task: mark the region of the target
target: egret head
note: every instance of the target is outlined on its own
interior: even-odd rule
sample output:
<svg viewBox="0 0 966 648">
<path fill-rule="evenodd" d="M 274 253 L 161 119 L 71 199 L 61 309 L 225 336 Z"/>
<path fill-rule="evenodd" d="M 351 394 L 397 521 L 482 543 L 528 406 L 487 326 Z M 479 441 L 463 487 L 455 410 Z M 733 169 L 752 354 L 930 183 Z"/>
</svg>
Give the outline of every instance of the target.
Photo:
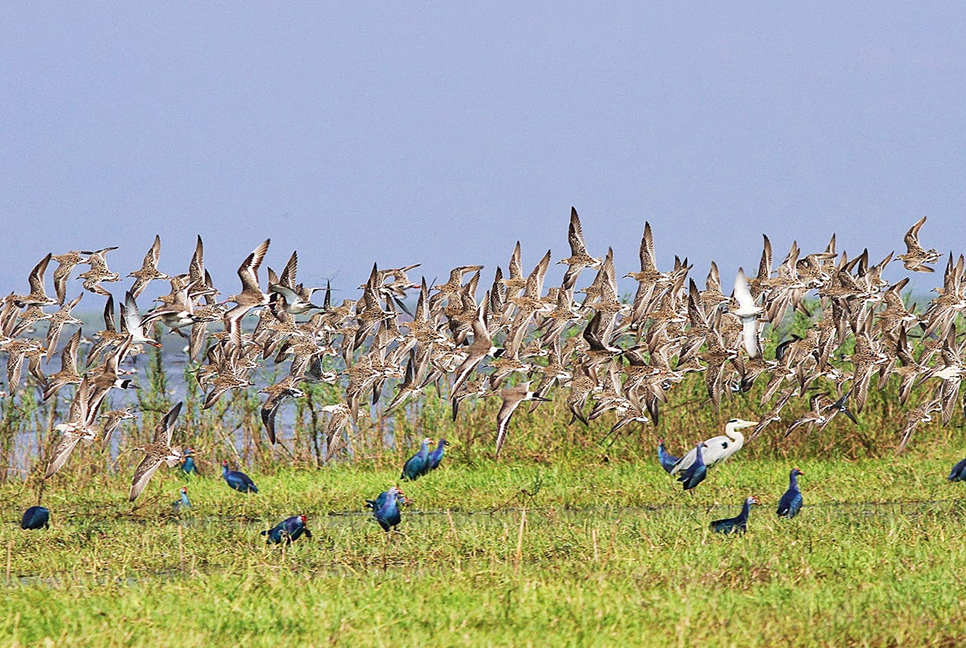
<svg viewBox="0 0 966 648">
<path fill-rule="evenodd" d="M 756 421 L 748 421 L 738 418 L 734 418 L 728 421 L 727 426 L 733 430 L 742 429 L 754 426 L 759 423 Z"/>
</svg>

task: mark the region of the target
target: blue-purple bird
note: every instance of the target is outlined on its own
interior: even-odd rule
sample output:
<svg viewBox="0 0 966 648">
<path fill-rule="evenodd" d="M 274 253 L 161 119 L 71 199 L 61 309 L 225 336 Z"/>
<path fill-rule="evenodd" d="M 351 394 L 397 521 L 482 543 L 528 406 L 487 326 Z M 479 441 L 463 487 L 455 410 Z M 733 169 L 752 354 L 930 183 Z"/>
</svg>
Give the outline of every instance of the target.
<svg viewBox="0 0 966 648">
<path fill-rule="evenodd" d="M 229 486 L 233 489 L 240 492 L 247 493 L 251 492 L 258 493 L 258 489 L 251 478 L 244 473 L 239 471 L 234 471 L 229 469 L 227 459 L 223 463 L 223 477 Z"/>
<path fill-rule="evenodd" d="M 657 452 L 659 461 L 662 467 L 666 472 L 670 473 L 673 468 L 678 462 L 680 458 L 672 455 L 667 452 L 665 448 L 663 439 L 658 439 L 658 448 Z"/>
<path fill-rule="evenodd" d="M 707 467 L 704 462 L 702 454 L 702 449 L 708 446 L 703 443 L 696 445 L 696 449 L 695 461 L 678 477 L 678 481 L 682 482 L 684 490 L 690 490 L 696 487 L 702 481 L 707 477 Z"/>
<path fill-rule="evenodd" d="M 197 476 L 197 469 L 192 455 L 194 453 L 193 449 L 189 447 L 183 452 L 183 460 L 181 466 L 182 473 L 186 476 Z"/>
<path fill-rule="evenodd" d="M 25 511 L 22 517 L 21 524 L 21 528 L 27 530 L 34 530 L 44 528 L 49 528 L 49 510 L 42 506 L 32 506 Z"/>
<path fill-rule="evenodd" d="M 406 461 L 402 470 L 401 479 L 412 481 L 418 479 L 421 475 L 425 474 L 429 459 L 428 446 L 432 441 L 430 438 L 424 438 L 421 443 L 420 450 L 414 455 Z"/>
<path fill-rule="evenodd" d="M 751 505 L 761 504 L 756 496 L 750 496 L 745 500 L 740 514 L 736 517 L 712 521 L 710 526 L 712 531 L 725 534 L 742 533 L 746 532 L 746 527 Z"/>
<path fill-rule="evenodd" d="M 179 499 L 172 503 L 172 507 L 174 508 L 176 512 L 189 508 L 192 506 L 187 494 L 187 487 L 181 487 L 180 491 L 180 495 Z"/>
<path fill-rule="evenodd" d="M 384 531 L 388 532 L 400 523 L 401 518 L 397 500 L 398 496 L 404 496 L 400 488 L 393 485 L 386 493 L 385 499 L 381 507 L 374 509 L 373 515 Z"/>
<path fill-rule="evenodd" d="M 278 544 L 282 542 L 291 543 L 295 541 L 304 534 L 308 538 L 312 538 L 312 533 L 306 526 L 307 516 L 303 514 L 287 518 L 271 529 L 261 532 L 261 535 L 266 535 L 266 544 Z"/>
<path fill-rule="evenodd" d="M 428 455 L 428 463 L 424 474 L 429 472 L 438 468 L 443 457 L 444 453 L 444 447 L 450 443 L 445 438 L 441 438 L 438 443 L 437 447 L 433 452 Z"/>
<path fill-rule="evenodd" d="M 790 471 L 789 480 L 789 488 L 780 499 L 777 510 L 777 515 L 782 517 L 793 518 L 798 514 L 803 505 L 803 497 L 797 483 L 797 476 L 805 474 L 798 468 L 794 468 Z"/>
<path fill-rule="evenodd" d="M 956 463 L 947 478 L 948 481 L 955 482 L 966 480 L 966 459 L 963 459 Z"/>
</svg>

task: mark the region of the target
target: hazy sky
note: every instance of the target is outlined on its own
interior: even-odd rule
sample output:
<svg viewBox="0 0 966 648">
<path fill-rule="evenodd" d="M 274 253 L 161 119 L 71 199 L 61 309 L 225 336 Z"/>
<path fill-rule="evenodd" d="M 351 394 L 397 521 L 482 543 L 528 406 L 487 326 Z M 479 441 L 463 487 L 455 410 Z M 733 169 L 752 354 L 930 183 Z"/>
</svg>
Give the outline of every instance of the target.
<svg viewBox="0 0 966 648">
<path fill-rule="evenodd" d="M 332 275 L 337 286 L 355 289 L 377 260 L 382 267 L 421 262 L 428 280 L 459 264 L 485 263 L 484 285 L 521 239 L 527 272 L 549 247 L 557 259 L 566 256 L 569 206 L 579 209 L 591 254 L 603 255 L 613 245 L 619 274 L 635 269 L 644 220 L 652 222 L 660 266 L 669 267 L 675 254 L 690 256 L 700 280 L 714 258 L 728 278 L 739 265 L 756 266 L 763 232 L 772 237 L 777 264 L 795 238 L 806 252 L 823 248 L 833 231 L 850 256 L 869 246 L 874 260 L 902 247 L 903 232 L 922 215 L 930 217 L 921 234 L 924 246 L 966 253 L 966 38 L 966 4 L 839 3 L 809 8 L 790 3 L 668 3 L 666 8 L 617 3 L 572 8 L 556 3 L 394 3 L 173 5 L 38 3 L 3 4 L 0 16 L 0 290 L 26 290 L 26 273 L 46 252 L 119 245 L 108 261 L 124 274 L 136 268 L 156 232 L 162 236 L 162 270 L 186 272 L 196 233 L 205 238 L 208 265 L 224 293 L 235 291 L 237 265 L 263 238 L 273 238 L 267 263 L 279 269 L 294 248 L 301 254 L 300 277 L 311 283 Z M 917 278 L 920 286 L 932 287 L 933 277 Z"/>
</svg>

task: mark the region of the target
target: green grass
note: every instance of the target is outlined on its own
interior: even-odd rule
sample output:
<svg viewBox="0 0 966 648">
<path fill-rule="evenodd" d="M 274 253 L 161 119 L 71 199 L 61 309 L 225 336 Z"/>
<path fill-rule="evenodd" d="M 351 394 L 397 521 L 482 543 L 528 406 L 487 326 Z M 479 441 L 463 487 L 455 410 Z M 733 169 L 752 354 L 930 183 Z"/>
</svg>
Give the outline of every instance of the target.
<svg viewBox="0 0 966 648">
<path fill-rule="evenodd" d="M 415 502 L 404 514 L 400 533 L 387 537 L 363 511 L 361 502 L 396 481 L 398 469 L 376 465 L 252 474 L 262 491 L 253 497 L 236 494 L 216 478 L 193 480 L 188 487 L 195 509 L 180 518 L 170 508 L 181 482 L 171 473 L 159 473 L 135 509 L 127 504 L 124 477 L 72 481 L 70 472 L 55 479 L 44 495 L 54 525 L 49 531 L 22 532 L 15 523 L 33 497 L 20 483 L 0 485 L 0 501 L 6 502 L 0 536 L 6 586 L 0 602 L 0 644 L 103 645 L 334 645 L 420 646 L 811 645 L 959 645 L 966 614 L 962 574 L 966 565 L 966 508 L 961 485 L 944 482 L 954 456 L 801 462 L 806 507 L 796 520 L 777 520 L 773 510 L 786 485 L 790 462 L 737 456 L 714 470 L 693 495 L 686 494 L 652 462 L 451 464 L 404 489 Z M 267 547 L 257 532 L 297 512 L 306 512 L 314 535 L 287 548 Z M 708 532 L 709 520 L 735 514 L 742 499 L 753 492 L 762 499 L 743 538 L 721 537 Z M 518 540 L 524 507 L 527 519 L 520 544 Z"/>
</svg>

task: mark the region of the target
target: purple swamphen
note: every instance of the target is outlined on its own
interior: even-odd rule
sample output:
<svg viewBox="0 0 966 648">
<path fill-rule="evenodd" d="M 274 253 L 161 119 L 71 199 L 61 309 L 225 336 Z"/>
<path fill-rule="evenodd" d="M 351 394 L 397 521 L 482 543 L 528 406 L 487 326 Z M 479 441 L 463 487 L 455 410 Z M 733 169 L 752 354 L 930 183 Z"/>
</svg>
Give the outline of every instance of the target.
<svg viewBox="0 0 966 648">
<path fill-rule="evenodd" d="M 438 443 L 437 447 L 433 452 L 429 454 L 428 459 L 427 466 L 424 472 L 424 474 L 429 472 L 438 468 L 443 457 L 444 453 L 444 447 L 450 443 L 445 438 L 441 438 Z"/>
<path fill-rule="evenodd" d="M 678 477 L 678 481 L 682 482 L 684 490 L 690 490 L 696 487 L 702 481 L 707 477 L 707 467 L 704 462 L 702 454 L 702 448 L 708 447 L 703 443 L 696 445 L 695 461 Z"/>
<path fill-rule="evenodd" d="M 183 486 L 180 490 L 180 495 L 179 499 L 173 502 L 172 506 L 176 511 L 180 511 L 189 508 L 192 506 L 187 494 L 187 488 Z"/>
<path fill-rule="evenodd" d="M 271 529 L 263 531 L 260 534 L 266 536 L 266 544 L 278 544 L 282 542 L 291 543 L 295 541 L 304 534 L 308 538 L 312 538 L 312 533 L 306 526 L 307 516 L 303 514 L 287 518 Z"/>
<path fill-rule="evenodd" d="M 42 506 L 32 506 L 25 511 L 22 517 L 21 524 L 21 528 L 27 530 L 34 530 L 44 528 L 49 528 L 49 510 Z"/>
<path fill-rule="evenodd" d="M 955 482 L 966 480 L 966 459 L 963 459 L 954 465 L 947 479 L 948 481 Z"/>
<path fill-rule="evenodd" d="M 672 455 L 667 452 L 665 448 L 663 439 L 658 439 L 658 458 L 661 465 L 664 470 L 669 473 L 678 462 L 681 459 Z"/>
<path fill-rule="evenodd" d="M 746 530 L 747 521 L 751 505 L 761 504 L 756 496 L 750 496 L 745 500 L 740 514 L 736 517 L 716 520 L 711 522 L 710 526 L 712 531 L 725 534 L 744 533 Z"/>
<path fill-rule="evenodd" d="M 401 479 L 413 481 L 417 479 L 426 472 L 429 459 L 428 445 L 433 441 L 428 438 L 424 438 L 421 443 L 420 450 L 414 455 L 406 461 L 402 470 Z"/>
<path fill-rule="evenodd" d="M 381 507 L 374 509 L 373 515 L 384 531 L 388 532 L 399 524 L 401 520 L 397 499 L 400 496 L 404 496 L 400 488 L 393 485 L 386 493 L 385 499 Z"/>
<path fill-rule="evenodd" d="M 182 473 L 186 476 L 197 475 L 197 468 L 192 455 L 195 451 L 190 447 L 184 450 L 181 466 Z"/>
<path fill-rule="evenodd" d="M 249 476 L 242 472 L 230 470 L 226 459 L 223 463 L 223 477 L 229 486 L 233 489 L 240 492 L 247 493 L 251 492 L 258 493 L 258 489 Z"/>
<path fill-rule="evenodd" d="M 789 488 L 783 495 L 780 500 L 776 511 L 778 516 L 789 518 L 795 517 L 799 512 L 803 505 L 803 497 L 797 483 L 797 476 L 805 474 L 798 468 L 794 468 L 790 471 L 789 480 Z"/>
</svg>

